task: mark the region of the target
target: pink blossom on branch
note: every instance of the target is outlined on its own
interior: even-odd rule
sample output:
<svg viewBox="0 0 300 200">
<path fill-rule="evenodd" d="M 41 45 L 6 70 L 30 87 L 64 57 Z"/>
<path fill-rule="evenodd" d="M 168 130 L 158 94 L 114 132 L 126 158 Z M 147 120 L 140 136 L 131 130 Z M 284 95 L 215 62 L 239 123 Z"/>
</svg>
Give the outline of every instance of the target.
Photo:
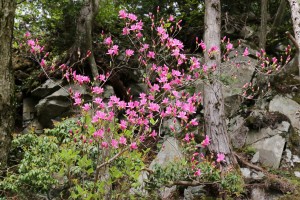
<svg viewBox="0 0 300 200">
<path fill-rule="evenodd" d="M 249 54 L 248 48 L 246 47 L 243 53 L 243 56 L 248 56 Z"/>
<path fill-rule="evenodd" d="M 126 19 L 128 15 L 125 10 L 120 10 L 119 13 L 119 18 L 124 19 Z"/>
<path fill-rule="evenodd" d="M 210 144 L 210 141 L 209 136 L 206 135 L 204 140 L 203 140 L 201 144 L 203 148 L 204 148 Z"/>
<path fill-rule="evenodd" d="M 225 155 L 222 153 L 218 153 L 217 156 L 217 160 L 216 161 L 220 163 L 221 162 L 225 160 Z"/>
<path fill-rule="evenodd" d="M 201 170 L 199 168 L 194 174 L 194 176 L 200 176 L 201 174 Z"/>
<path fill-rule="evenodd" d="M 130 149 L 133 150 L 137 149 L 138 147 L 136 143 L 137 142 L 134 142 L 130 144 Z"/>
<path fill-rule="evenodd" d="M 134 53 L 134 51 L 130 49 L 126 49 L 125 51 L 125 55 L 128 57 L 131 57 Z"/>
</svg>

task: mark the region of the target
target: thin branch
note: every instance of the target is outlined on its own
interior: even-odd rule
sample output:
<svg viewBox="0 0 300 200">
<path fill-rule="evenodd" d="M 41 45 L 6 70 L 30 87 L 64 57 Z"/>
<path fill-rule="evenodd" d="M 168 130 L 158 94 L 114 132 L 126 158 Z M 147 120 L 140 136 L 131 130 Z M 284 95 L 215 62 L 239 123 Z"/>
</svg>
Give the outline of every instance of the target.
<svg viewBox="0 0 300 200">
<path fill-rule="evenodd" d="M 296 40 L 291 34 L 289 31 L 284 32 L 286 33 L 287 37 L 291 40 L 295 47 L 296 47 L 297 51 L 299 51 L 299 46 Z"/>
<path fill-rule="evenodd" d="M 98 170 L 105 166 L 109 164 L 119 157 L 125 152 L 129 149 L 128 147 L 124 149 L 111 158 L 107 161 L 97 166 L 96 170 Z"/>
<path fill-rule="evenodd" d="M 182 186 L 193 186 L 208 185 L 212 185 L 221 183 L 219 182 L 207 182 L 191 181 L 176 181 L 172 182 L 168 182 L 170 183 L 166 186 L 169 187 L 176 185 L 179 186 L 179 185 Z"/>
</svg>

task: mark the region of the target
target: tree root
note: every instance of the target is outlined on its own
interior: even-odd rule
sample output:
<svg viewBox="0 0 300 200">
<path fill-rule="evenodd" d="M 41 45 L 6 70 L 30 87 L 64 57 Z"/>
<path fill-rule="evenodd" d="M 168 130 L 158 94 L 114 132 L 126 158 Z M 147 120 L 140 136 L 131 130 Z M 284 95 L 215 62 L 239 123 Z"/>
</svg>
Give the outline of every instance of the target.
<svg viewBox="0 0 300 200">
<path fill-rule="evenodd" d="M 265 182 L 259 185 L 267 189 L 271 189 L 282 192 L 284 194 L 288 193 L 292 193 L 295 191 L 296 187 L 294 184 L 290 183 L 291 182 L 287 179 L 283 177 L 278 176 L 270 173 L 264 169 L 256 165 L 250 163 L 240 155 L 236 153 L 235 154 L 235 155 L 240 162 L 242 164 L 253 169 L 263 172 L 266 178 L 264 181 Z M 252 184 L 247 184 L 246 186 L 250 187 L 254 185 Z"/>
</svg>

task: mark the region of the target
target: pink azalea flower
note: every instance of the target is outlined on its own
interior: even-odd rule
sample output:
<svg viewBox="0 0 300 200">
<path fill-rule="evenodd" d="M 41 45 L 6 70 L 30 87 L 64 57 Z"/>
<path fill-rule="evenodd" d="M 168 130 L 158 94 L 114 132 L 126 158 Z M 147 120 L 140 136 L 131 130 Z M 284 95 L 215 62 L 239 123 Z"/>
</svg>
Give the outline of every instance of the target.
<svg viewBox="0 0 300 200">
<path fill-rule="evenodd" d="M 87 110 L 88 112 L 91 108 L 90 104 L 87 103 L 83 105 L 85 106 L 82 107 L 83 110 L 87 112 Z"/>
<path fill-rule="evenodd" d="M 74 105 L 80 105 L 82 102 L 81 98 L 75 98 L 74 101 L 75 101 Z"/>
<path fill-rule="evenodd" d="M 119 140 L 119 143 L 125 145 L 127 144 L 127 139 L 123 136 L 121 136 Z"/>
<path fill-rule="evenodd" d="M 225 160 L 225 155 L 222 153 L 218 153 L 217 156 L 217 160 L 216 161 L 220 163 L 221 162 Z"/>
<path fill-rule="evenodd" d="M 111 37 L 106 38 L 104 40 L 104 44 L 110 46 L 112 44 L 112 40 Z"/>
<path fill-rule="evenodd" d="M 113 148 L 118 148 L 118 141 L 114 139 L 112 139 L 111 144 Z"/>
<path fill-rule="evenodd" d="M 149 110 L 153 111 L 154 113 L 154 111 L 159 112 L 160 106 L 158 104 L 154 103 L 150 102 L 152 103 L 149 103 Z"/>
<path fill-rule="evenodd" d="M 174 16 L 172 15 L 170 15 L 169 20 L 170 21 L 172 21 L 170 22 L 174 21 Z"/>
<path fill-rule="evenodd" d="M 124 35 L 126 35 L 130 34 L 130 29 L 128 27 L 124 27 L 122 31 L 123 36 Z"/>
<path fill-rule="evenodd" d="M 100 137 L 98 138 L 103 138 L 104 134 L 104 130 L 102 129 L 99 130 L 93 133 L 93 135 L 95 138 Z"/>
<path fill-rule="evenodd" d="M 138 148 L 137 144 L 135 143 L 137 142 L 134 142 L 130 144 L 130 149 L 134 150 Z"/>
<path fill-rule="evenodd" d="M 210 143 L 209 135 L 208 137 L 207 134 L 204 140 L 203 140 L 201 144 L 203 148 L 209 145 Z"/>
<path fill-rule="evenodd" d="M 102 148 L 108 148 L 108 143 L 106 142 L 102 142 L 101 145 Z"/>
<path fill-rule="evenodd" d="M 177 116 L 179 118 L 183 120 L 187 120 L 189 118 L 186 116 L 186 112 L 182 111 L 181 110 Z"/>
<path fill-rule="evenodd" d="M 197 119 L 195 118 L 191 120 L 190 123 L 192 126 L 197 126 L 198 124 Z"/>
<path fill-rule="evenodd" d="M 141 141 L 139 142 L 144 142 L 145 138 L 145 135 L 141 135 L 139 139 Z"/>
<path fill-rule="evenodd" d="M 29 38 L 31 35 L 31 33 L 27 31 L 24 36 L 27 38 Z"/>
<path fill-rule="evenodd" d="M 206 50 L 206 46 L 204 42 L 201 40 L 201 43 L 199 44 L 204 52 Z"/>
<path fill-rule="evenodd" d="M 244 51 L 243 56 L 248 56 L 249 54 L 248 48 L 246 47 Z"/>
<path fill-rule="evenodd" d="M 190 138 L 189 134 L 186 134 L 184 140 L 184 141 L 189 142 L 190 142 Z"/>
<path fill-rule="evenodd" d="M 232 43 L 228 43 L 226 46 L 227 51 L 229 51 L 229 50 L 233 49 L 233 44 Z"/>
<path fill-rule="evenodd" d="M 128 57 L 131 57 L 134 53 L 134 51 L 130 49 L 126 49 L 125 51 L 125 55 Z"/>
<path fill-rule="evenodd" d="M 166 30 L 162 27 L 157 27 L 157 29 L 158 35 L 162 35 L 166 33 Z"/>
<path fill-rule="evenodd" d="M 155 53 L 153 51 L 149 51 L 147 55 L 148 58 L 153 58 L 154 60 L 155 56 Z"/>
<path fill-rule="evenodd" d="M 29 40 L 28 39 L 27 44 L 32 47 L 33 46 L 35 46 L 35 41 L 33 40 Z"/>
<path fill-rule="evenodd" d="M 133 21 L 136 21 L 137 20 L 137 16 L 131 13 L 129 13 L 128 16 L 129 19 Z"/>
<path fill-rule="evenodd" d="M 154 129 L 149 136 L 151 136 L 154 140 L 156 138 L 157 134 L 157 133 Z"/>
<path fill-rule="evenodd" d="M 127 18 L 127 14 L 128 15 L 125 10 L 120 10 L 119 12 L 119 16 L 122 20 L 123 19 Z"/>
<path fill-rule="evenodd" d="M 125 120 L 121 120 L 120 122 L 120 126 L 121 130 L 125 130 L 127 127 L 127 122 Z"/>
<path fill-rule="evenodd" d="M 105 90 L 101 87 L 95 86 L 96 87 L 92 87 L 92 93 L 98 94 L 102 94 L 104 91 Z"/>
<path fill-rule="evenodd" d="M 40 64 L 42 67 L 46 67 L 46 62 L 43 58 L 40 63 Z"/>
<path fill-rule="evenodd" d="M 201 170 L 199 168 L 194 174 L 194 176 L 200 176 L 201 174 Z"/>
<path fill-rule="evenodd" d="M 208 53 L 211 54 L 218 52 L 219 50 L 217 46 L 213 46 L 209 49 Z"/>
</svg>

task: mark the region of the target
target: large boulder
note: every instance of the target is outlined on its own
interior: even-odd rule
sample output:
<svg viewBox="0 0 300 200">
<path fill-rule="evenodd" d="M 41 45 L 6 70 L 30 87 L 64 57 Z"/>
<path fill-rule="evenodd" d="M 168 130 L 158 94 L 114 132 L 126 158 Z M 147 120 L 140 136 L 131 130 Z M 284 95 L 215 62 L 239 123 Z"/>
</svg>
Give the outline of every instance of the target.
<svg viewBox="0 0 300 200">
<path fill-rule="evenodd" d="M 31 91 L 31 95 L 36 98 L 41 99 L 45 97 L 62 88 L 62 80 L 56 80 L 48 79 L 45 83 L 35 89 Z"/>
<path fill-rule="evenodd" d="M 300 106 L 298 103 L 287 97 L 279 95 L 276 95 L 272 100 L 269 105 L 269 111 L 278 112 L 279 112 L 288 117 L 291 122 L 291 125 L 296 129 L 299 131 L 300 131 L 300 119 L 298 113 L 300 110 Z"/>
<path fill-rule="evenodd" d="M 149 167 L 150 170 L 154 170 L 156 165 L 158 165 L 163 167 L 173 162 L 183 159 L 183 154 L 181 149 L 179 145 L 179 141 L 175 138 L 173 137 L 170 137 L 166 138 L 162 145 L 161 149 L 154 160 L 151 163 Z M 143 171 L 139 178 L 140 186 L 139 188 L 132 188 L 130 192 L 132 193 L 139 194 L 145 196 L 149 195 L 145 189 L 145 182 L 148 178 L 148 173 L 144 171 Z M 165 187 L 160 189 L 160 195 L 161 199 L 172 199 L 172 197 L 176 191 L 176 186 L 174 186 L 170 188 Z"/>
<path fill-rule="evenodd" d="M 251 145 L 259 152 L 259 161 L 266 166 L 272 167 L 272 168 L 276 169 L 279 167 L 286 140 L 282 137 L 279 135 L 275 135 L 275 136 L 261 140 Z"/>
<path fill-rule="evenodd" d="M 72 109 L 73 101 L 69 94 L 70 89 L 73 93 L 77 92 L 81 93 L 83 98 L 88 98 L 88 94 L 86 88 L 82 86 L 76 85 L 72 85 L 70 86 L 66 86 L 61 88 L 55 92 L 45 98 L 40 100 L 38 104 L 35 106 L 39 122 L 46 128 L 51 127 L 53 123 L 52 121 L 53 119 L 64 117 L 72 113 Z"/>
<path fill-rule="evenodd" d="M 231 52 L 228 56 L 230 60 L 221 64 L 221 80 L 224 84 L 223 89 L 223 93 L 225 105 L 225 111 L 227 116 L 231 116 L 238 110 L 240 105 L 242 101 L 241 95 L 243 86 L 251 81 L 253 74 L 255 70 L 255 66 L 257 65 L 257 60 L 252 58 L 243 56 L 243 53 L 246 47 L 242 45 Z M 250 54 L 255 54 L 255 50 L 247 47 Z"/>
</svg>

